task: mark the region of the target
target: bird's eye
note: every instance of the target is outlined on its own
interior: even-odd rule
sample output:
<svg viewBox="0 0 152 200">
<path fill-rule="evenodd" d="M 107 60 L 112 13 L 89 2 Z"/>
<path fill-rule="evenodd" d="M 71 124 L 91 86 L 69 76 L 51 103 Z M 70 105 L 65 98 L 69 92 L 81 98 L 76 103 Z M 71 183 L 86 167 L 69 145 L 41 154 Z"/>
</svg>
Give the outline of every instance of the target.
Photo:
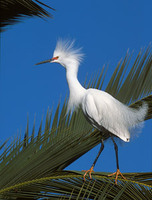
<svg viewBox="0 0 152 200">
<path fill-rule="evenodd" d="M 57 56 L 53 59 L 57 60 L 59 57 L 60 56 Z"/>
</svg>

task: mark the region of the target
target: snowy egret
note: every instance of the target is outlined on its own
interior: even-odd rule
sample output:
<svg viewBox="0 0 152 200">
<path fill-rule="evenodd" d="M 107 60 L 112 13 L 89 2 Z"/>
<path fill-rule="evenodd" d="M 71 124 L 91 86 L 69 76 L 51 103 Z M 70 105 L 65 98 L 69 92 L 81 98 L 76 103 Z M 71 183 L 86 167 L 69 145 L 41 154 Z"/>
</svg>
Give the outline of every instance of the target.
<svg viewBox="0 0 152 200">
<path fill-rule="evenodd" d="M 127 106 L 122 103 L 106 92 L 91 88 L 85 89 L 79 82 L 77 78 L 77 74 L 79 65 L 84 55 L 81 53 L 81 49 L 74 49 L 74 42 L 65 41 L 59 40 L 57 44 L 53 54 L 53 58 L 36 64 L 37 65 L 45 63 L 51 63 L 55 62 L 61 64 L 66 70 L 66 77 L 68 84 L 70 93 L 69 97 L 68 106 L 68 110 L 73 110 L 79 107 L 81 108 L 87 120 L 97 129 L 102 133 L 103 129 L 107 131 L 107 135 L 109 133 L 114 145 L 116 155 L 117 171 L 109 176 L 116 175 L 115 182 L 117 184 L 118 175 L 120 175 L 125 179 L 121 173 L 119 169 L 118 156 L 118 146 L 114 140 L 114 136 L 115 136 L 128 143 L 130 139 L 130 134 L 129 129 L 136 126 L 138 124 L 143 121 L 146 115 L 148 107 L 145 102 L 139 109 L 134 109 Z M 96 163 L 101 153 L 104 148 L 104 143 L 102 138 L 101 143 L 101 147 L 97 156 L 93 164 L 89 170 L 85 171 L 84 178 L 85 181 L 85 177 L 88 172 L 91 179 L 91 174 Z"/>
</svg>

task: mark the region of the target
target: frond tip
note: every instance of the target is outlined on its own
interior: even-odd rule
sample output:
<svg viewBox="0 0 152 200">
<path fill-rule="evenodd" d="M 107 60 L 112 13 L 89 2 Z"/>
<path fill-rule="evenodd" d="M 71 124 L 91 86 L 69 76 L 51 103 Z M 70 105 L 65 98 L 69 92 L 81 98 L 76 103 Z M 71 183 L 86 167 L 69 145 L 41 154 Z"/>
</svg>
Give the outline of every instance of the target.
<svg viewBox="0 0 152 200">
<path fill-rule="evenodd" d="M 38 0 L 30 0 L 1 0 L 0 5 L 1 17 L 1 21 L 0 28 L 1 26 L 0 32 L 4 31 L 6 26 L 14 24 L 20 21 L 25 17 L 30 16 L 30 17 L 34 16 L 41 17 L 52 17 L 52 14 L 51 14 L 45 9 L 43 7 L 55 10 L 55 9 L 45 4 Z"/>
</svg>

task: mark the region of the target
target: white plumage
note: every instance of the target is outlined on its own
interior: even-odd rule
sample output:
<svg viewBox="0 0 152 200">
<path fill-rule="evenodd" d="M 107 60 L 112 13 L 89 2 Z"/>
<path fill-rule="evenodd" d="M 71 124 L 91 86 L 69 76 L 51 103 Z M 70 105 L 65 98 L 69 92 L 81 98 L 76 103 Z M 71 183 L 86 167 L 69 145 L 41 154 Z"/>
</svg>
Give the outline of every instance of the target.
<svg viewBox="0 0 152 200">
<path fill-rule="evenodd" d="M 82 109 L 85 115 L 89 120 L 93 126 L 102 131 L 102 127 L 103 127 L 112 133 L 126 142 L 129 142 L 130 138 L 130 136 L 129 129 L 134 127 L 138 124 L 143 121 L 147 112 L 147 104 L 144 103 L 141 108 L 137 110 L 130 108 L 127 106 L 123 104 L 109 94 L 103 91 L 100 91 L 96 89 L 88 89 L 82 101 Z"/>
<path fill-rule="evenodd" d="M 69 100 L 68 105 L 68 110 L 73 110 L 77 108 L 77 107 L 81 107 L 84 114 L 87 119 L 93 126 L 99 130 L 102 130 L 102 126 L 103 127 L 118 137 L 126 142 L 130 141 L 130 135 L 129 130 L 144 120 L 148 108 L 146 102 L 138 109 L 133 109 L 125 105 L 116 99 L 106 92 L 91 88 L 86 90 L 79 82 L 77 78 L 78 67 L 83 56 L 80 49 L 74 49 L 73 46 L 74 42 L 70 43 L 65 41 L 59 40 L 53 55 L 52 59 L 48 60 L 48 62 L 56 62 L 60 64 L 65 67 L 66 71 L 66 76 L 70 92 Z M 44 63 L 42 62 L 37 64 Z"/>
</svg>

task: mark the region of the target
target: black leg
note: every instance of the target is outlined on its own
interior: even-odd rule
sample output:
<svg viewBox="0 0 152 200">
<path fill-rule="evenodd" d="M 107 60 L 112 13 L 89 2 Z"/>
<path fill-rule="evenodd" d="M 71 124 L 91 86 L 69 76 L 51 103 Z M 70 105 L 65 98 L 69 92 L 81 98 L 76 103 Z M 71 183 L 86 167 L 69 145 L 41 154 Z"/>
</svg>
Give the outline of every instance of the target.
<svg viewBox="0 0 152 200">
<path fill-rule="evenodd" d="M 113 140 L 115 150 L 116 158 L 117 169 L 119 169 L 118 155 L 118 147 L 116 143 L 113 138 L 113 136 L 111 136 L 112 142 Z"/>
<path fill-rule="evenodd" d="M 101 146 L 97 156 L 94 161 L 90 169 L 88 170 L 81 170 L 85 172 L 84 176 L 83 177 L 85 182 L 85 178 L 87 174 L 88 172 L 89 174 L 90 180 L 92 178 L 91 175 L 91 174 L 93 171 L 93 169 L 100 155 L 104 148 L 104 143 L 102 138 L 101 141 Z"/>
<path fill-rule="evenodd" d="M 97 156 L 94 161 L 92 165 L 92 167 L 94 167 L 100 155 L 104 148 L 104 143 L 102 138 L 101 141 L 101 146 Z"/>
<path fill-rule="evenodd" d="M 122 175 L 120 176 L 124 179 L 126 179 L 122 174 L 119 169 L 118 155 L 118 147 L 115 141 L 114 140 L 112 135 L 111 134 L 111 138 L 114 144 L 115 151 L 116 157 L 117 171 L 115 173 L 107 175 L 110 176 L 116 175 L 115 182 L 116 185 L 117 183 L 118 175 Z"/>
</svg>

